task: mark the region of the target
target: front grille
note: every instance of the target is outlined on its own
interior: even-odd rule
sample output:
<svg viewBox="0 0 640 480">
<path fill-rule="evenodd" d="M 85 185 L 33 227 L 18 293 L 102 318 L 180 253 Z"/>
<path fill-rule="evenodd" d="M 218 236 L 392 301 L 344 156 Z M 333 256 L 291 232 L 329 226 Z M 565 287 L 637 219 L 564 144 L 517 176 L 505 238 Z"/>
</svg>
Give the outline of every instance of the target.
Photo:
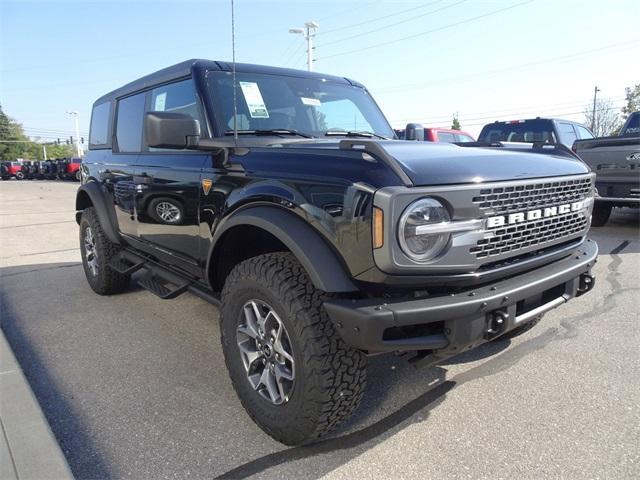
<svg viewBox="0 0 640 480">
<path fill-rule="evenodd" d="M 491 238 L 479 240 L 470 250 L 478 258 L 483 258 L 510 253 L 532 246 L 542 246 L 554 241 L 586 230 L 588 221 L 582 212 L 573 212 L 566 215 L 533 221 L 494 230 Z"/>
<path fill-rule="evenodd" d="M 586 231 L 588 227 L 588 219 L 583 210 L 542 218 L 511 225 L 504 225 L 488 231 L 486 236 L 469 249 L 470 253 L 479 259 L 512 256 L 518 252 L 533 247 L 545 248 L 558 242 Z M 563 205 L 583 200 L 591 195 L 593 190 L 593 181 L 591 177 L 583 178 L 567 179 L 482 189 L 479 196 L 473 198 L 473 201 L 486 216 L 503 215 Z"/>
<path fill-rule="evenodd" d="M 591 193 L 592 187 L 592 178 L 582 178 L 580 179 L 568 180 L 502 187 L 481 190 L 479 196 L 473 198 L 473 202 L 479 205 L 480 210 L 488 214 L 498 215 L 569 203 L 583 199 Z"/>
</svg>

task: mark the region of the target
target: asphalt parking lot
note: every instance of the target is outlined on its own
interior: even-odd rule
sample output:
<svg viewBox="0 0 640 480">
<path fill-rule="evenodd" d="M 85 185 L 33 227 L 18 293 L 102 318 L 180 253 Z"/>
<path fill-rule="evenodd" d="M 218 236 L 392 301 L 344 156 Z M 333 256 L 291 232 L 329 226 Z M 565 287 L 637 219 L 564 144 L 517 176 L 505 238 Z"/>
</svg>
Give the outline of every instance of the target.
<svg viewBox="0 0 640 480">
<path fill-rule="evenodd" d="M 541 478 L 640 478 L 640 226 L 637 210 L 617 211 L 608 226 L 590 232 L 602 251 L 595 269 L 597 281 L 593 292 L 551 312 L 535 328 L 512 340 L 499 340 L 432 368 L 416 370 L 400 357 L 389 355 L 370 358 L 367 396 L 353 420 L 330 438 L 311 447 L 287 448 L 269 438 L 249 419 L 237 400 L 225 370 L 220 344 L 216 307 L 188 294 L 166 302 L 133 285 L 128 292 L 114 297 L 99 297 L 88 288 L 80 263 L 74 211 L 75 184 L 59 182 L 0 182 L 1 325 L 77 478 L 255 478 Z"/>
</svg>

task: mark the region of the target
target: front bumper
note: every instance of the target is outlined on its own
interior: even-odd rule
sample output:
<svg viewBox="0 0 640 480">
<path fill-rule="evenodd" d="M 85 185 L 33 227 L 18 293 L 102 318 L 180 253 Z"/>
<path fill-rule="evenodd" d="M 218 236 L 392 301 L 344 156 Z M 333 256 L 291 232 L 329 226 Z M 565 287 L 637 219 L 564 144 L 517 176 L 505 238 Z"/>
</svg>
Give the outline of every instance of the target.
<svg viewBox="0 0 640 480">
<path fill-rule="evenodd" d="M 595 283 L 590 271 L 596 261 L 598 250 L 596 242 L 588 240 L 568 257 L 511 278 L 462 293 L 407 301 L 381 303 L 379 299 L 337 299 L 324 302 L 325 309 L 345 341 L 352 346 L 371 353 L 393 351 L 429 350 L 443 357 L 455 354 L 493 339 L 591 289 Z"/>
</svg>

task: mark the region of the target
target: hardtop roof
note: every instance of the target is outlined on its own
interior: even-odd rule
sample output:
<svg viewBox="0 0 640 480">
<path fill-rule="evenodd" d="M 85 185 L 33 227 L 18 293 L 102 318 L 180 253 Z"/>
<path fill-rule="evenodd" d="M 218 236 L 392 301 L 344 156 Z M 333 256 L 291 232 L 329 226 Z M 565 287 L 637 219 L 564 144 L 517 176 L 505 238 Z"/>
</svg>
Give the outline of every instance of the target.
<svg viewBox="0 0 640 480">
<path fill-rule="evenodd" d="M 200 59 L 190 59 L 157 71 L 142 77 L 104 95 L 94 102 L 94 105 L 117 98 L 160 84 L 192 75 L 193 71 L 215 70 L 220 71 L 233 71 L 231 62 Z M 255 73 L 323 79 L 363 87 L 363 85 L 348 78 L 301 70 L 242 63 L 236 63 L 235 68 L 238 73 Z"/>
</svg>

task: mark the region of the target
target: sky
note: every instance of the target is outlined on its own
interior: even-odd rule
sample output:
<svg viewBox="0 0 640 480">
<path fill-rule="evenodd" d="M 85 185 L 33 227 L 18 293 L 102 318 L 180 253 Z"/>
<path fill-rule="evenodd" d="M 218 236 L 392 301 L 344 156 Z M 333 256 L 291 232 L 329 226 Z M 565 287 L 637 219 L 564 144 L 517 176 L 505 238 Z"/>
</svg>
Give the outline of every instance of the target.
<svg viewBox="0 0 640 480">
<path fill-rule="evenodd" d="M 617 107 L 624 105 L 624 88 L 640 83 L 640 2 L 636 0 L 456 0 L 394 1 L 388 0 L 295 1 L 235 0 L 236 61 L 306 69 L 306 46 L 302 36 L 287 32 L 313 19 L 320 24 L 314 51 L 316 71 L 352 78 L 366 85 L 394 127 L 401 127 L 411 121 L 430 126 L 450 127 L 452 115 L 457 112 L 463 129 L 476 135 L 485 123 L 546 115 L 584 121 L 583 108 L 593 100 L 594 86 Z M 6 114 L 22 123 L 28 135 L 45 140 L 73 136 L 73 121 L 66 111 L 79 111 L 81 136 L 87 137 L 92 102 L 98 97 L 141 76 L 190 58 L 231 60 L 231 0 L 28 1 L 0 0 L 0 103 Z"/>
</svg>

